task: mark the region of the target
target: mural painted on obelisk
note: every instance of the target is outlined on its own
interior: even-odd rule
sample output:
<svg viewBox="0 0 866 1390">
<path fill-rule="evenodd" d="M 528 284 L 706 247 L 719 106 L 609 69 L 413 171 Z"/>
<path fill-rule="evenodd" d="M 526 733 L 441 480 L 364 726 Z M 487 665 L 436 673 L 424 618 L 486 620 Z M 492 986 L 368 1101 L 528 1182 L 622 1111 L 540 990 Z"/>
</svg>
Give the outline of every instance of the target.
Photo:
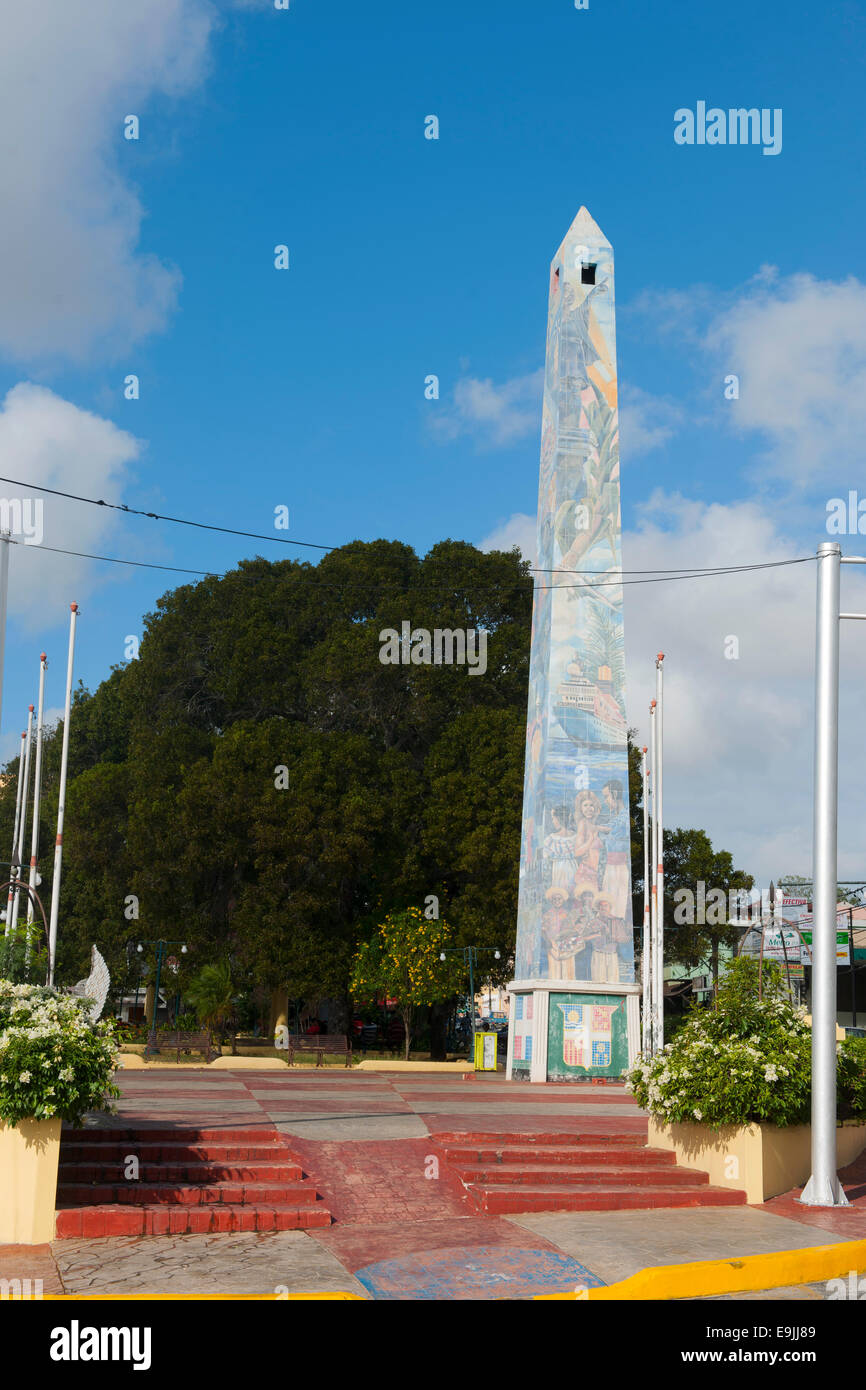
<svg viewBox="0 0 866 1390">
<path fill-rule="evenodd" d="M 515 979 L 634 981 L 631 897 L 621 569 L 619 464 L 612 248 L 585 209 L 581 209 L 551 267 L 538 515 L 538 569 L 533 618 Z"/>
</svg>

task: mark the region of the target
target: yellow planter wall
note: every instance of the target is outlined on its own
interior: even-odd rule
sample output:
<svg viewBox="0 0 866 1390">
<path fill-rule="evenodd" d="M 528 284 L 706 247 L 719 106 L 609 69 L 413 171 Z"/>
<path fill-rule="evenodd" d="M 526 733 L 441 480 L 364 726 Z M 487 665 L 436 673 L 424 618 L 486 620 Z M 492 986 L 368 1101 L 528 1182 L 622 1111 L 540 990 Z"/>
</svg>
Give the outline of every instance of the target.
<svg viewBox="0 0 866 1390">
<path fill-rule="evenodd" d="M 61 1125 L 59 1117 L 45 1120 L 28 1119 L 13 1127 L 0 1122 L 0 1244 L 42 1244 L 53 1240 Z"/>
<path fill-rule="evenodd" d="M 674 1150 L 679 1165 L 709 1173 L 710 1184 L 745 1191 L 749 1204 L 757 1204 L 804 1184 L 811 1173 L 811 1127 L 807 1125 L 780 1128 L 770 1124 L 743 1127 L 729 1126 L 717 1131 L 701 1124 L 668 1124 L 650 1116 L 647 1142 L 650 1148 Z M 845 1122 L 837 1127 L 837 1163 L 839 1168 L 846 1166 L 866 1148 L 866 1123 Z"/>
</svg>

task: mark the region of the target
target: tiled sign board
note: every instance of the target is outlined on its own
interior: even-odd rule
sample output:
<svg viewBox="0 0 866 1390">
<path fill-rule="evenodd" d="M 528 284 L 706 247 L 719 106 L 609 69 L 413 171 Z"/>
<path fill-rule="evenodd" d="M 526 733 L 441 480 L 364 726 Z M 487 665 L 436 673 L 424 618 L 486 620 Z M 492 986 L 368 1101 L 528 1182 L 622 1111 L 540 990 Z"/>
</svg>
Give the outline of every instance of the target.
<svg viewBox="0 0 866 1390">
<path fill-rule="evenodd" d="M 628 1069 L 628 1049 L 625 999 L 606 995 L 553 993 L 550 997 L 548 1033 L 548 1080 L 576 1079 L 583 1075 L 618 1077 Z"/>
</svg>

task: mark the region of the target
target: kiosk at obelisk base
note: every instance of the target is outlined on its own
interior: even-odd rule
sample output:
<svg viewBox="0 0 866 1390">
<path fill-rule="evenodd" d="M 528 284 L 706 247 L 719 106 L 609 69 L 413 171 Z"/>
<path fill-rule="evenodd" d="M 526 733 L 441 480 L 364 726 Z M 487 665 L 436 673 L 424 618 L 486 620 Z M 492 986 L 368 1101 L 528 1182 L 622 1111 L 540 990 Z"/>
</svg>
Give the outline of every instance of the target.
<svg viewBox="0 0 866 1390">
<path fill-rule="evenodd" d="M 582 207 L 551 264 L 537 531 L 537 565 L 532 628 L 515 975 L 512 981 L 507 1076 L 537 1082 L 621 1076 L 639 1049 L 639 985 L 635 983 L 631 900 L 627 736 L 625 709 L 614 272 L 612 248 L 587 210 Z"/>
</svg>

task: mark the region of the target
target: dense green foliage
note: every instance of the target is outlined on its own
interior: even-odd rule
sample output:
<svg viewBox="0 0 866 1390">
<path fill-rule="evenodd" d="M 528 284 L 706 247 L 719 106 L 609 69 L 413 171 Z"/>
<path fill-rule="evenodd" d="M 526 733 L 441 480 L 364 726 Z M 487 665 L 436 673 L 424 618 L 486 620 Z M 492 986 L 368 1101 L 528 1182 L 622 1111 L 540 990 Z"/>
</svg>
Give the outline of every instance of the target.
<svg viewBox="0 0 866 1390">
<path fill-rule="evenodd" d="M 86 973 L 91 941 L 99 945 L 112 973 L 113 989 L 135 984 L 140 962 L 152 963 L 152 948 L 139 956 L 127 944 L 182 935 L 189 948 L 170 984 L 183 994 L 204 963 L 230 958 L 236 986 L 288 987 L 292 997 L 345 997 L 353 952 L 383 915 L 438 897 L 456 941 L 500 947 L 503 975 L 514 938 L 532 583 L 517 553 L 483 553 L 467 544 L 445 540 L 421 559 L 403 543 L 348 544 L 313 564 L 255 559 L 229 574 L 169 591 L 145 621 L 139 659 L 113 671 L 94 693 L 78 690 L 72 717 L 57 978 L 70 981 Z M 466 666 L 384 665 L 379 658 L 381 629 L 414 626 L 487 629 L 487 672 L 473 677 Z M 44 900 L 48 901 L 60 750 L 59 728 L 46 744 L 41 835 Z M 12 840 L 15 777 L 0 790 L 0 835 Z"/>
</svg>

